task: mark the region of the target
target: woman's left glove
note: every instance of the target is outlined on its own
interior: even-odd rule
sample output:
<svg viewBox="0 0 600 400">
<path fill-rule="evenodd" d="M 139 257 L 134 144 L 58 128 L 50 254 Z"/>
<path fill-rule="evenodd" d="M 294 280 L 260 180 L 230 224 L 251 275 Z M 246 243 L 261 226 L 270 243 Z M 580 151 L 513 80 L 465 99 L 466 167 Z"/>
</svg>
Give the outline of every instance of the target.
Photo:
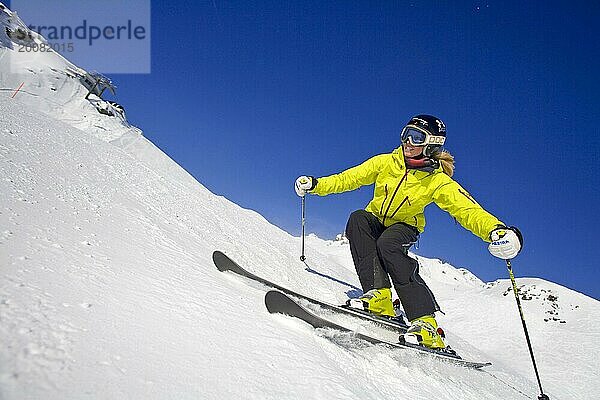
<svg viewBox="0 0 600 400">
<path fill-rule="evenodd" d="M 513 259 L 521 251 L 523 244 L 523 239 L 520 231 L 515 227 L 503 227 L 499 227 L 490 232 L 490 236 L 491 242 L 488 247 L 491 254 L 496 257 L 507 260 L 508 259 Z"/>
</svg>

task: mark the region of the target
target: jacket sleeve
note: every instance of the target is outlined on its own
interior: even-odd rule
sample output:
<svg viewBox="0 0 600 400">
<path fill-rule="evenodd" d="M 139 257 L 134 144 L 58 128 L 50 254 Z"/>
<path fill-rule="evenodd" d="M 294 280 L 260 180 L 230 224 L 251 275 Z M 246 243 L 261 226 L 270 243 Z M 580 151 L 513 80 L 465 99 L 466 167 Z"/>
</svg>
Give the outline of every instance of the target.
<svg viewBox="0 0 600 400">
<path fill-rule="evenodd" d="M 446 211 L 460 223 L 464 227 L 483 240 L 489 242 L 489 233 L 499 225 L 504 225 L 500 220 L 482 208 L 468 192 L 452 179 L 448 178 L 447 182 L 440 185 L 433 194 L 433 200 L 440 208 Z"/>
<path fill-rule="evenodd" d="M 324 177 L 318 178 L 316 187 L 310 193 L 322 196 L 354 190 L 362 186 L 369 185 L 374 183 L 386 158 L 390 156 L 389 154 L 381 154 L 373 157 L 359 165 L 348 169 L 340 173 Z"/>
</svg>

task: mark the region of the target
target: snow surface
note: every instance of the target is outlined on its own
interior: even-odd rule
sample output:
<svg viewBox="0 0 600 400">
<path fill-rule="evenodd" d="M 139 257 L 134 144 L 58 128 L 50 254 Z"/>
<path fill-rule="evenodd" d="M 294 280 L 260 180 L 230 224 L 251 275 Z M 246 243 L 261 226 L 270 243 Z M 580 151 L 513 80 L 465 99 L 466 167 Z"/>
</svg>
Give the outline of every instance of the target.
<svg viewBox="0 0 600 400">
<path fill-rule="evenodd" d="M 99 114 L 79 82 L 64 71 L 73 65 L 56 53 L 16 53 L 2 28 L 0 42 L 0 399 L 199 399 L 380 399 L 385 398 L 438 399 L 535 399 L 538 391 L 509 280 L 484 283 L 468 271 L 416 255 L 422 272 L 446 314 L 438 316 L 452 346 L 467 358 L 495 363 L 484 372 L 469 370 L 406 351 L 368 345 L 314 330 L 302 322 L 266 311 L 263 302 L 265 287 L 215 269 L 210 258 L 214 249 L 221 249 L 251 271 L 294 290 L 336 304 L 360 292 L 346 240 L 324 241 L 311 234 L 307 239 L 308 270 L 298 259 L 301 240 L 272 225 L 259 215 L 209 191 L 123 119 Z M 518 278 L 523 305 L 545 391 L 553 399 L 596 399 L 600 373 L 596 346 L 600 339 L 600 309 L 598 301 L 554 283 L 538 279 Z M 359 331 L 372 332 L 370 325 L 346 321 Z M 0 12 L 0 22 L 7 24 L 9 11 Z M 22 81 L 25 89 L 10 98 Z"/>
</svg>

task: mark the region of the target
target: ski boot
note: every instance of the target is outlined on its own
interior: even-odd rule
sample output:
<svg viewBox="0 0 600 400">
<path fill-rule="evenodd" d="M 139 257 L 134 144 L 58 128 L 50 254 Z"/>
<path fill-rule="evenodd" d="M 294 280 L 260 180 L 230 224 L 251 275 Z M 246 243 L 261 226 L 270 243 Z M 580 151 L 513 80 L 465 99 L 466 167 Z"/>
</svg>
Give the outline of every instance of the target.
<svg viewBox="0 0 600 400">
<path fill-rule="evenodd" d="M 433 315 L 426 315 L 411 321 L 410 327 L 404 335 L 400 336 L 400 341 L 403 342 L 419 345 L 436 350 L 442 350 L 447 349 L 443 339 L 445 335 L 442 329 L 438 327 L 437 322 Z"/>
<path fill-rule="evenodd" d="M 380 289 L 374 289 L 370 290 L 359 297 L 363 307 L 367 311 L 378 316 L 395 317 L 395 312 L 392 300 L 391 288 L 382 288 Z"/>
</svg>

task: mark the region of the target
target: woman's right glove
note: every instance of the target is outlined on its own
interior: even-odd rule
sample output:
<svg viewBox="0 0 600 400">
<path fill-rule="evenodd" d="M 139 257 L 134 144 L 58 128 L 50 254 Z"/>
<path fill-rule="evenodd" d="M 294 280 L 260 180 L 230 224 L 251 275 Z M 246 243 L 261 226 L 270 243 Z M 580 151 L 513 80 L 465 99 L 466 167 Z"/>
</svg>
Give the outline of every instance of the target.
<svg viewBox="0 0 600 400">
<path fill-rule="evenodd" d="M 295 184 L 295 190 L 298 196 L 303 197 L 307 193 L 315 188 L 317 184 L 317 179 L 311 176 L 301 176 L 296 179 Z"/>
<path fill-rule="evenodd" d="M 488 248 L 491 254 L 499 258 L 507 260 L 508 259 L 512 259 L 521 251 L 523 244 L 523 239 L 519 230 L 515 227 L 510 227 L 500 226 L 489 233 L 491 241 Z"/>
</svg>

